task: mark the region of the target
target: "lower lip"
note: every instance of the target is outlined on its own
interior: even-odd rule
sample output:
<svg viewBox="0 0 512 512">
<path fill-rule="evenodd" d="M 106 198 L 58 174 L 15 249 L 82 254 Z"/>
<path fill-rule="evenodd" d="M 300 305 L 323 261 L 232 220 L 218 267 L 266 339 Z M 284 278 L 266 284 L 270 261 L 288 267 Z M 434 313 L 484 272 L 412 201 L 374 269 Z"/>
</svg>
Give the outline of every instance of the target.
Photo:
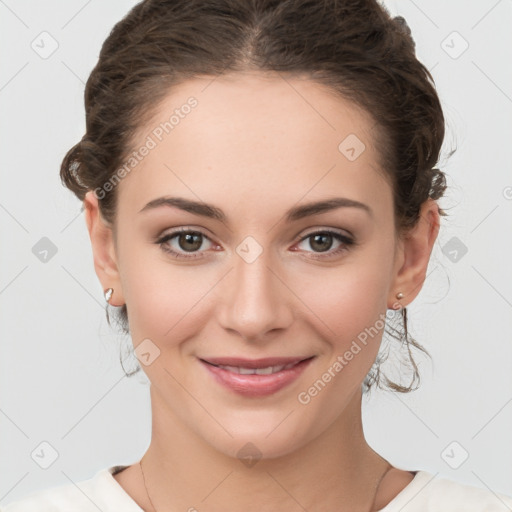
<svg viewBox="0 0 512 512">
<path fill-rule="evenodd" d="M 233 391 L 239 394 L 249 397 L 260 397 L 270 395 L 280 390 L 294 381 L 299 377 L 312 360 L 313 358 L 302 361 L 291 368 L 277 372 L 272 374 L 262 375 L 253 374 L 249 375 L 234 373 L 229 371 L 202 361 L 201 362 L 217 381 Z"/>
</svg>

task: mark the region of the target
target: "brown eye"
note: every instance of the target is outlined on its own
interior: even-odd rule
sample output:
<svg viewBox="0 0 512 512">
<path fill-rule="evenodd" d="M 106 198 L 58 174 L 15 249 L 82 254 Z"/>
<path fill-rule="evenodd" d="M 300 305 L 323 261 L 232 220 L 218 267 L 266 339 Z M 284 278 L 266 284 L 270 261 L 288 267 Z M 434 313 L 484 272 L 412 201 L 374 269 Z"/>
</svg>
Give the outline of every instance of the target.
<svg viewBox="0 0 512 512">
<path fill-rule="evenodd" d="M 180 248 L 186 251 L 193 251 L 197 250 L 201 247 L 202 243 L 202 235 L 199 233 L 195 233 L 189 232 L 191 233 L 181 233 L 177 235 L 178 244 Z"/>
<path fill-rule="evenodd" d="M 308 234 L 300 240 L 300 243 L 309 240 L 308 246 L 313 250 L 313 257 L 319 259 L 325 257 L 320 254 L 329 252 L 329 254 L 325 256 L 327 258 L 337 255 L 344 251 L 348 250 L 350 246 L 355 245 L 355 241 L 348 237 L 337 232 L 328 230 L 324 231 L 320 231 Z M 336 241 L 340 244 L 339 248 L 331 252 L 329 251 L 333 245 L 334 241 Z M 320 256 L 314 256 L 316 253 Z"/>
<path fill-rule="evenodd" d="M 165 235 L 156 242 L 164 251 L 177 258 L 195 258 L 200 257 L 203 251 L 199 251 L 205 240 L 210 240 L 207 236 L 201 232 L 192 230 L 180 229 Z M 182 253 L 190 253 L 190 255 L 184 254 Z"/>
<path fill-rule="evenodd" d="M 309 236 L 310 240 L 310 246 L 314 249 L 320 252 L 324 252 L 328 250 L 332 247 L 333 241 L 333 235 L 325 233 L 317 234 Z"/>
</svg>

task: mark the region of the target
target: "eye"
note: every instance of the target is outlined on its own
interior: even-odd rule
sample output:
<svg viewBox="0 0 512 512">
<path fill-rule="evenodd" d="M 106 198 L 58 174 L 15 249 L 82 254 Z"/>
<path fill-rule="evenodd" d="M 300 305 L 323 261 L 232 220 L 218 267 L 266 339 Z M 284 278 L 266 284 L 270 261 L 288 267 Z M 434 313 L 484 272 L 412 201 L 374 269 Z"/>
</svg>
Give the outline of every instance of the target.
<svg viewBox="0 0 512 512">
<path fill-rule="evenodd" d="M 351 238 L 335 231 L 329 230 L 325 230 L 323 231 L 318 231 L 308 234 L 300 239 L 299 243 L 309 240 L 309 246 L 314 249 L 316 254 L 313 258 L 316 259 L 330 258 L 340 254 L 345 251 L 349 250 L 351 246 L 355 245 L 355 241 Z M 333 244 L 333 239 L 342 244 L 335 250 L 329 253 L 329 251 Z M 328 256 L 324 256 L 320 253 L 324 253 L 328 251 Z"/>
<path fill-rule="evenodd" d="M 200 254 L 195 254 L 201 247 L 205 239 L 210 240 L 203 232 L 192 230 L 185 228 L 181 228 L 165 235 L 155 242 L 166 252 L 177 258 L 192 259 L 200 257 Z M 174 239 L 176 239 L 174 245 L 167 243 Z M 185 253 L 193 253 L 191 254 L 183 254 Z"/>
<path fill-rule="evenodd" d="M 166 252 L 179 259 L 192 259 L 201 257 L 201 248 L 205 240 L 211 241 L 205 234 L 200 231 L 185 228 L 181 228 L 166 234 L 155 242 Z M 314 251 L 313 259 L 321 259 L 334 257 L 340 254 L 356 244 L 355 240 L 347 236 L 332 230 L 324 230 L 310 233 L 300 239 L 299 244 L 309 239 L 309 245 Z M 338 242 L 340 245 L 336 250 L 330 251 L 333 244 L 333 240 Z M 169 243 L 173 240 L 174 244 Z M 324 256 L 322 253 L 328 253 Z"/>
</svg>

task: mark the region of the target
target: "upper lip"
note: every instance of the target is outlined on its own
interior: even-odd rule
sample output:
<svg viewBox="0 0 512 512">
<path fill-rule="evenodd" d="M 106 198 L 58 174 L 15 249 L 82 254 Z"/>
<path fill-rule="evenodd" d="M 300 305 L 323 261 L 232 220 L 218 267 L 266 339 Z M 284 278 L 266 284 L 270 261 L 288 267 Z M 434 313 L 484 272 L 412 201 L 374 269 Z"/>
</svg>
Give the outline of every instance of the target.
<svg viewBox="0 0 512 512">
<path fill-rule="evenodd" d="M 312 358 L 314 356 L 308 356 L 306 357 L 272 357 L 256 359 L 252 359 L 229 357 L 217 357 L 201 358 L 201 360 L 207 363 L 218 366 L 229 366 L 254 369 L 271 367 L 298 363 L 304 360 Z"/>
</svg>

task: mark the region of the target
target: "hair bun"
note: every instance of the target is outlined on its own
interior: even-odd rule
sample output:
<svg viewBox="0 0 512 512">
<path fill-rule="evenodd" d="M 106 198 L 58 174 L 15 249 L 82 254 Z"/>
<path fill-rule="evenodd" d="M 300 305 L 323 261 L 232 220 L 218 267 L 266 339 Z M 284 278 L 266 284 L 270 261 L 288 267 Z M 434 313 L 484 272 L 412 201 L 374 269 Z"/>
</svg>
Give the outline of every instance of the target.
<svg viewBox="0 0 512 512">
<path fill-rule="evenodd" d="M 403 16 L 394 16 L 393 20 L 401 33 L 407 36 L 408 39 L 412 45 L 415 50 L 415 46 L 416 47 L 414 39 L 413 39 L 411 30 L 407 22 Z"/>
<path fill-rule="evenodd" d="M 400 27 L 401 31 L 409 35 L 411 35 L 411 30 L 404 17 L 400 16 L 395 16 L 393 19 L 398 25 Z"/>
</svg>

